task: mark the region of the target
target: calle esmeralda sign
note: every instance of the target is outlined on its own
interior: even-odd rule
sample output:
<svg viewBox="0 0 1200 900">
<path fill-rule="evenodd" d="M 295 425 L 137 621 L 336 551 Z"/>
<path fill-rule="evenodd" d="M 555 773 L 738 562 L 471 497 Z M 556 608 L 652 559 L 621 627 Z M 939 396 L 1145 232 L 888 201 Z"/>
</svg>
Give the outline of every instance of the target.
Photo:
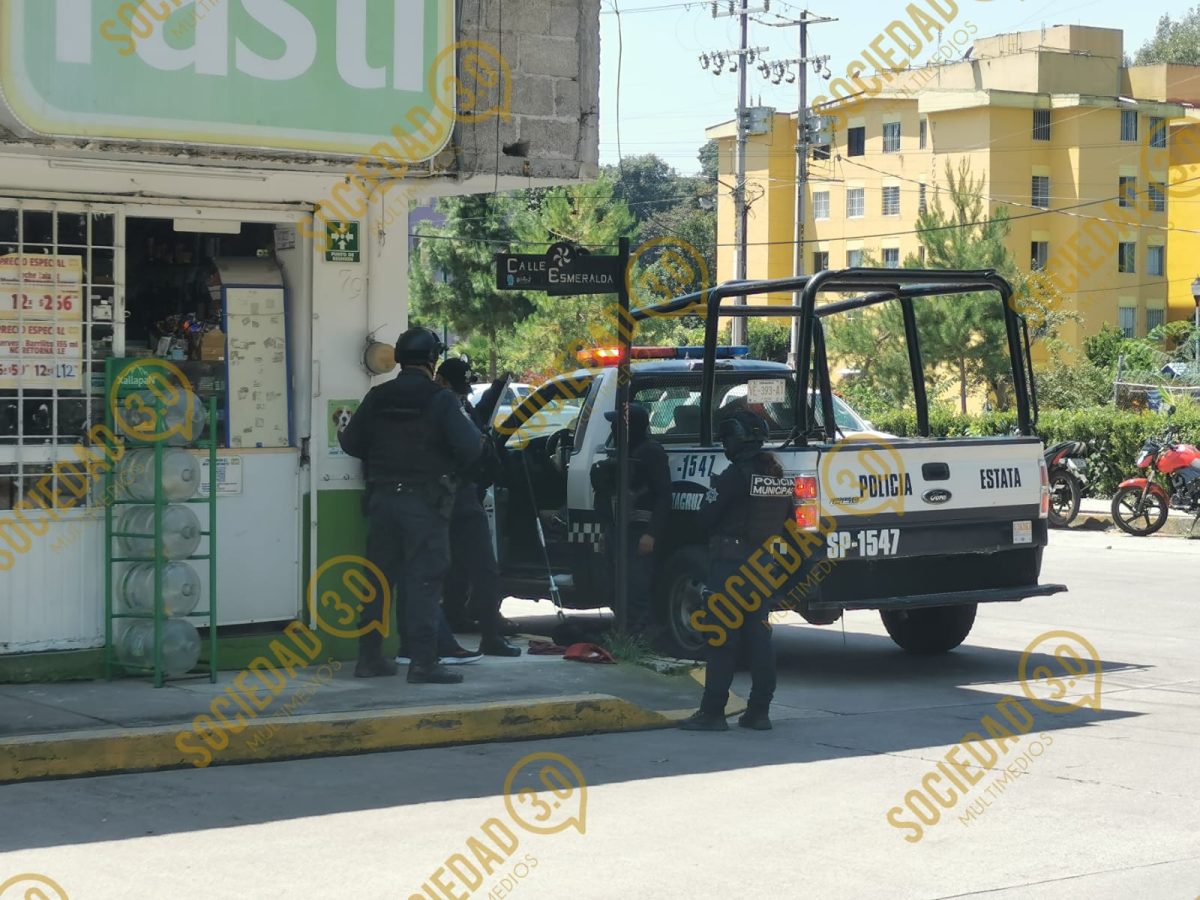
<svg viewBox="0 0 1200 900">
<path fill-rule="evenodd" d="M 568 295 L 618 293 L 623 285 L 623 261 L 621 257 L 592 255 L 582 248 L 568 243 L 555 243 L 543 254 L 522 254 L 500 253 L 495 255 L 498 290 L 544 291 L 552 295 Z"/>
</svg>

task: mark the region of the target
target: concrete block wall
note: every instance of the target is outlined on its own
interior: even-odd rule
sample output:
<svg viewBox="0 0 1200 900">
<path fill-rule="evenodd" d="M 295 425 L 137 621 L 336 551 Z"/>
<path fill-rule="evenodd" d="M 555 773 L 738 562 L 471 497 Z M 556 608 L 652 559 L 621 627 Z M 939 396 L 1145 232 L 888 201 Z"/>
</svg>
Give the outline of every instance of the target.
<svg viewBox="0 0 1200 900">
<path fill-rule="evenodd" d="M 599 56 L 599 0 L 464 0 L 460 9 L 459 40 L 478 41 L 496 48 L 507 62 L 512 76 L 510 118 L 460 122 L 455 133 L 456 165 L 461 178 L 497 172 L 502 176 L 563 179 L 592 178 L 598 170 Z M 475 109 L 487 109 L 498 103 L 500 84 L 479 99 Z M 460 70 L 460 78 L 469 81 L 469 73 Z"/>
</svg>

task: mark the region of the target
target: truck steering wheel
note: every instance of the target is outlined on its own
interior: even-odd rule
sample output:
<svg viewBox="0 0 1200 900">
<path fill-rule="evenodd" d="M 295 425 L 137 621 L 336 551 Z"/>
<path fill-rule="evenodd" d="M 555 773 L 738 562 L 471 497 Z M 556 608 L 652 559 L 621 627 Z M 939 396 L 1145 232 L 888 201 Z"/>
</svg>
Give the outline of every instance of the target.
<svg viewBox="0 0 1200 900">
<path fill-rule="evenodd" d="M 561 474 L 566 472 L 568 464 L 568 458 L 573 448 L 572 430 L 567 427 L 552 434 L 547 440 L 545 447 L 545 454 L 552 467 Z"/>
</svg>

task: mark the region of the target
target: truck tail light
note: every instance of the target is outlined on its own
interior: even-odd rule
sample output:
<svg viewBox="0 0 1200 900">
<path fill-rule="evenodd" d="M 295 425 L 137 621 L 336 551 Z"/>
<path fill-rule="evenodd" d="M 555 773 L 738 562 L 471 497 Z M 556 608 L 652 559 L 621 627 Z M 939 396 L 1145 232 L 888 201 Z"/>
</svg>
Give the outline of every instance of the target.
<svg viewBox="0 0 1200 900">
<path fill-rule="evenodd" d="M 1039 462 L 1040 484 L 1040 504 L 1039 517 L 1046 520 L 1048 517 L 1050 502 L 1050 489 L 1048 473 L 1048 468 L 1044 459 L 1040 457 Z"/>
<path fill-rule="evenodd" d="M 815 530 L 819 524 L 819 486 L 816 474 L 797 475 L 794 480 L 793 491 L 794 514 L 796 525 L 805 530 Z"/>
</svg>

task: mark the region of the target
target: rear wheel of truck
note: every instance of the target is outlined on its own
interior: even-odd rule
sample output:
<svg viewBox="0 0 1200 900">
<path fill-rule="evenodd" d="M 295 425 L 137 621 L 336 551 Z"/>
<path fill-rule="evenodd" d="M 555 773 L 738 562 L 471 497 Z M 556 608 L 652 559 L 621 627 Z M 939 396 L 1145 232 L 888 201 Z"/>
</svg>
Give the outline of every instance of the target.
<svg viewBox="0 0 1200 900">
<path fill-rule="evenodd" d="M 935 654 L 948 652 L 961 644 L 971 631 L 977 613 L 977 604 L 965 605 L 880 611 L 884 626 L 895 643 L 906 651 L 915 654 Z"/>
<path fill-rule="evenodd" d="M 662 638 L 657 642 L 662 651 L 680 658 L 703 659 L 706 642 L 706 634 L 695 629 L 691 621 L 692 615 L 703 607 L 703 590 L 707 576 L 707 557 L 703 548 L 697 547 L 684 547 L 673 552 L 657 573 L 655 589 L 655 611 L 658 622 L 663 628 Z"/>
</svg>

